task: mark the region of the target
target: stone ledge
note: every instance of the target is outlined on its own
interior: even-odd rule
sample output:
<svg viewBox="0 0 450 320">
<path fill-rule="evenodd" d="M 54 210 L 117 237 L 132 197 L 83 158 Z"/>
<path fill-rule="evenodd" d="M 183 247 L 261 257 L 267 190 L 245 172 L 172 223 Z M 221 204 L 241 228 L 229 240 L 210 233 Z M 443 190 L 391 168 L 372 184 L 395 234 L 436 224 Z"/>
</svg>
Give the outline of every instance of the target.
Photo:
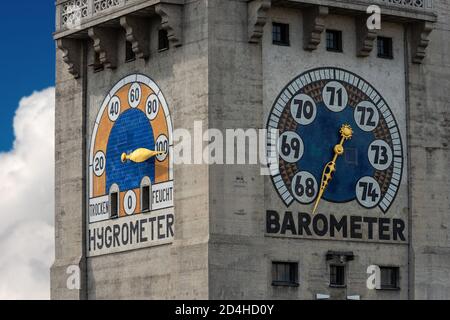
<svg viewBox="0 0 450 320">
<path fill-rule="evenodd" d="M 145 10 L 150 11 L 154 10 L 155 5 L 159 4 L 178 5 L 182 6 L 184 4 L 184 0 L 126 0 L 128 1 L 121 0 L 118 5 L 109 8 L 98 13 L 92 12 L 94 9 L 93 0 L 87 0 L 87 5 L 81 8 L 75 7 L 70 10 L 75 11 L 83 9 L 83 13 L 80 13 L 81 17 L 70 23 L 64 21 L 63 15 L 67 15 L 64 11 L 64 6 L 68 3 L 75 1 L 73 0 L 56 0 L 56 31 L 53 38 L 57 39 L 69 36 L 74 36 L 81 33 L 86 34 L 88 29 L 90 28 L 135 12 Z"/>
</svg>

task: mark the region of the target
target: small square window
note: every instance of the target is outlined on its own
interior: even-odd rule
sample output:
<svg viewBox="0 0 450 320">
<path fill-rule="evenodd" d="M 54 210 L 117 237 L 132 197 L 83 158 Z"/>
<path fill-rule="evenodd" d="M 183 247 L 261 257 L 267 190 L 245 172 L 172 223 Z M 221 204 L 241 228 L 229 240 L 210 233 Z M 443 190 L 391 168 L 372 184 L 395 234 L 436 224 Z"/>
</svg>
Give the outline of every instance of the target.
<svg viewBox="0 0 450 320">
<path fill-rule="evenodd" d="M 328 51 L 341 52 L 342 52 L 342 31 L 332 30 L 326 30 L 326 47 Z"/>
<path fill-rule="evenodd" d="M 289 286 L 298 287 L 298 263 L 290 262 L 272 262 L 272 286 Z"/>
<path fill-rule="evenodd" d="M 397 267 L 380 267 L 381 275 L 381 288 L 382 290 L 386 290 L 399 289 L 399 268 Z"/>
<path fill-rule="evenodd" d="M 345 267 L 344 265 L 330 265 L 330 286 L 333 287 L 344 287 L 346 286 Z"/>
<path fill-rule="evenodd" d="M 162 29 L 160 29 L 158 35 L 158 50 L 161 51 L 168 50 L 169 48 L 169 44 L 168 33 L 166 30 Z"/>
<path fill-rule="evenodd" d="M 148 186 L 143 186 L 142 189 L 142 212 L 146 212 L 150 211 L 150 187 Z"/>
<path fill-rule="evenodd" d="M 113 192 L 110 196 L 110 203 L 111 209 L 110 214 L 111 218 L 118 218 L 119 214 L 118 210 L 119 206 L 118 202 L 119 200 L 118 194 L 117 192 Z"/>
<path fill-rule="evenodd" d="M 136 58 L 135 52 L 133 51 L 132 47 L 132 43 L 128 41 L 126 41 L 126 62 L 130 62 L 135 60 Z"/>
<path fill-rule="evenodd" d="M 272 36 L 273 34 L 273 44 L 278 45 L 290 46 L 289 33 L 289 24 L 275 23 L 273 23 Z"/>
<path fill-rule="evenodd" d="M 389 59 L 393 59 L 393 42 L 392 38 L 384 37 L 377 37 L 377 43 L 378 57 L 381 58 Z"/>
</svg>

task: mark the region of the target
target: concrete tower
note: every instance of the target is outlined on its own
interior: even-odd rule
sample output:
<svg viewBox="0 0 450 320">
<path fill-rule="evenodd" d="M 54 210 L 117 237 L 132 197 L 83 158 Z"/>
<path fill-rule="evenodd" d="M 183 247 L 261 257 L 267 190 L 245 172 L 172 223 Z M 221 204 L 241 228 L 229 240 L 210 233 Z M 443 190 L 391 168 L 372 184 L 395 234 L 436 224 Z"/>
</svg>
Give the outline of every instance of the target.
<svg viewBox="0 0 450 320">
<path fill-rule="evenodd" d="M 449 189 L 450 183 L 447 167 L 450 162 L 449 140 L 450 38 L 450 4 L 444 0 L 137 0 L 57 0 L 56 34 L 57 48 L 56 107 L 56 260 L 51 271 L 52 299 L 349 299 L 450 299 Z M 269 164 L 238 164 L 202 161 L 203 149 L 217 132 L 247 135 L 246 156 L 252 159 L 255 142 L 269 158 Z M 178 144 L 189 136 L 192 147 L 183 151 L 183 159 L 193 159 L 181 164 Z M 258 143 L 257 129 L 269 130 Z M 381 12 L 381 28 L 376 27 L 378 8 Z"/>
</svg>

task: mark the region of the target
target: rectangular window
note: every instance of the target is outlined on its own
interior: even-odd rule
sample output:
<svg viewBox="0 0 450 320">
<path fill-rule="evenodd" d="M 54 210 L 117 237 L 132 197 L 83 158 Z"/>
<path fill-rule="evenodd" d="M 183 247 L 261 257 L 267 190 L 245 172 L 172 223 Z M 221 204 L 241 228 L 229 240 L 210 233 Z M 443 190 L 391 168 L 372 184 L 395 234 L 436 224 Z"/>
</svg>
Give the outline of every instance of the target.
<svg viewBox="0 0 450 320">
<path fill-rule="evenodd" d="M 298 286 L 298 263 L 290 262 L 272 262 L 272 286 Z"/>
<path fill-rule="evenodd" d="M 144 186 L 142 189 L 142 212 L 146 212 L 150 211 L 150 187 L 148 186 Z"/>
<path fill-rule="evenodd" d="M 381 289 L 387 290 L 392 289 L 399 289 L 399 268 L 397 267 L 380 267 L 381 275 Z"/>
<path fill-rule="evenodd" d="M 333 287 L 344 287 L 346 286 L 345 267 L 344 265 L 330 265 L 330 286 Z"/>
<path fill-rule="evenodd" d="M 328 51 L 341 52 L 342 52 L 342 31 L 332 30 L 326 30 L 326 48 Z"/>
<path fill-rule="evenodd" d="M 278 45 L 290 46 L 289 33 L 289 24 L 275 23 L 273 23 L 273 29 L 272 33 L 273 37 L 273 44 Z"/>
<path fill-rule="evenodd" d="M 132 49 L 132 43 L 128 41 L 126 41 L 126 62 L 134 61 L 136 58 L 136 56 L 133 50 Z"/>
<path fill-rule="evenodd" d="M 158 50 L 161 51 L 168 50 L 169 48 L 169 43 L 168 34 L 166 30 L 162 29 L 160 29 L 158 35 Z"/>
<path fill-rule="evenodd" d="M 384 37 L 377 37 L 377 45 L 378 57 L 381 58 L 389 59 L 393 59 L 393 42 L 392 38 Z"/>
<path fill-rule="evenodd" d="M 118 218 L 119 214 L 118 210 L 119 206 L 118 201 L 119 201 L 119 197 L 117 192 L 113 192 L 110 196 L 111 209 L 110 214 L 111 218 Z"/>
</svg>

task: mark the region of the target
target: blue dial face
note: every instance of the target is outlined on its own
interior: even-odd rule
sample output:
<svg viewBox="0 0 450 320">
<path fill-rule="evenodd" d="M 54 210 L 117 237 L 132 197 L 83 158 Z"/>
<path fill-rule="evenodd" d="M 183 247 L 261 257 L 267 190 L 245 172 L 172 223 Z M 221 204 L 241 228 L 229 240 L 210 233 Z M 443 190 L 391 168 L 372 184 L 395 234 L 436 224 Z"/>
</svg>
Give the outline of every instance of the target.
<svg viewBox="0 0 450 320">
<path fill-rule="evenodd" d="M 379 207 L 383 212 L 387 212 L 395 198 L 401 181 L 403 162 L 402 144 L 399 130 L 394 116 L 382 96 L 367 82 L 351 72 L 336 68 L 320 68 L 303 73 L 286 86 L 275 102 L 268 119 L 268 144 L 269 155 L 276 155 L 278 165 L 271 167 L 272 180 L 281 198 L 287 206 L 295 202 L 303 204 L 312 204 L 319 196 L 326 201 L 336 203 L 347 203 L 355 200 L 363 207 L 369 209 Z M 343 139 L 341 128 L 351 128 L 351 138 Z M 331 163 L 334 168 L 330 179 L 326 178 Z M 340 145 L 343 150 L 336 150 Z"/>
</svg>

